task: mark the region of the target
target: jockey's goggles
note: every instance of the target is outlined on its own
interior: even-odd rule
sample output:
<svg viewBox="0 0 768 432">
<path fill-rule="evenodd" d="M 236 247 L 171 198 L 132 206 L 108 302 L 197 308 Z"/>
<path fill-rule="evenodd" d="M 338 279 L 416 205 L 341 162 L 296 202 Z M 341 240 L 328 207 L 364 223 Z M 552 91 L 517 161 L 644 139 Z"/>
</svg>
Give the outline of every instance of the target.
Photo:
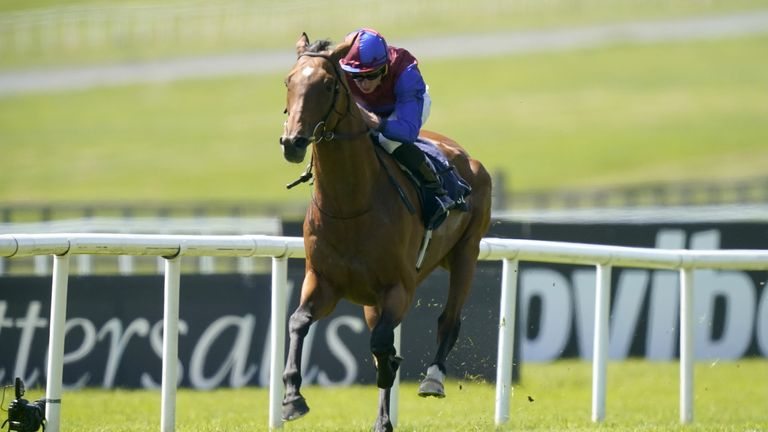
<svg viewBox="0 0 768 432">
<path fill-rule="evenodd" d="M 386 74 L 389 66 L 385 65 L 384 66 L 374 71 L 366 73 L 358 74 L 353 74 L 352 76 L 353 80 L 358 81 L 372 81 Z"/>
</svg>

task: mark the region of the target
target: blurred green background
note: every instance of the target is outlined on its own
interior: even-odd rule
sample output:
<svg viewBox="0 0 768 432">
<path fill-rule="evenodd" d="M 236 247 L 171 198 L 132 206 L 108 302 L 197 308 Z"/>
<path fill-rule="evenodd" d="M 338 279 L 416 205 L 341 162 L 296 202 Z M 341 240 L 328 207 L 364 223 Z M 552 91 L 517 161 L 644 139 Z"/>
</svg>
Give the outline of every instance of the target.
<svg viewBox="0 0 768 432">
<path fill-rule="evenodd" d="M 748 35 L 639 44 L 621 43 L 569 50 L 497 56 L 436 59 L 420 62 L 434 101 L 427 127 L 453 137 L 493 172 L 504 174 L 506 188 L 514 192 L 690 180 L 727 181 L 764 176 L 768 152 L 768 32 Z M 90 89 L 0 96 L 0 203 L 134 201 L 139 202 L 235 201 L 258 203 L 291 203 L 307 201 L 309 190 L 306 186 L 286 191 L 284 186 L 305 168 L 283 161 L 278 143 L 284 117 L 283 73 L 253 74 L 98 87 Z M 746 0 L 610 1 L 606 0 L 500 1 L 295 1 L 161 2 L 51 1 L 0 1 L 0 73 L 78 68 L 102 64 L 127 64 L 169 58 L 278 50 L 293 53 L 295 40 L 305 30 L 312 39 L 329 38 L 339 42 L 347 32 L 362 26 L 378 28 L 395 46 L 402 40 L 470 33 L 556 29 L 620 22 L 712 16 L 768 10 L 768 1 Z M 75 17 L 45 34 L 45 29 L 19 40 L 19 22 L 32 16 L 39 22 L 54 16 Z M 102 34 L 86 30 L 93 20 L 106 20 L 111 27 Z M 142 12 L 148 29 L 125 31 Z"/>
</svg>

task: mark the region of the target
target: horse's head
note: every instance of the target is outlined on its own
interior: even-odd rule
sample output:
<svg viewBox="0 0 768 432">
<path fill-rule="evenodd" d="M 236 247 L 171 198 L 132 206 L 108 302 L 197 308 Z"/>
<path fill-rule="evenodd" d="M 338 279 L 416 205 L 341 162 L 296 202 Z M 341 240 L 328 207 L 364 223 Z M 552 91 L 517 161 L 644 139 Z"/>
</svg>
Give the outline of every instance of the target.
<svg viewBox="0 0 768 432">
<path fill-rule="evenodd" d="M 280 141 L 285 159 L 290 162 L 299 163 L 303 161 L 309 144 L 322 140 L 326 132 L 334 129 L 329 123 L 339 121 L 337 103 L 340 92 L 346 91 L 343 76 L 337 61 L 346 54 L 351 44 L 345 43 L 332 50 L 328 49 L 330 41 L 318 41 L 311 45 L 305 32 L 296 44 L 298 58 L 296 63 L 285 79 L 287 91 L 287 100 L 286 111 L 288 115 Z M 335 112 L 338 118 L 331 119 Z"/>
</svg>

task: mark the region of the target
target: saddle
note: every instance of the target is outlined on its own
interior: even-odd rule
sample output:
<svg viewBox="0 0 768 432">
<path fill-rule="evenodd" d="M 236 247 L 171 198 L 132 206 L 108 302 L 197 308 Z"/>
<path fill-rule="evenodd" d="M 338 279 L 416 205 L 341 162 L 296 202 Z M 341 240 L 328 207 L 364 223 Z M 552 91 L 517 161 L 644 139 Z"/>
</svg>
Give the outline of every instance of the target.
<svg viewBox="0 0 768 432">
<path fill-rule="evenodd" d="M 401 165 L 402 170 L 416 187 L 422 209 L 421 218 L 425 228 L 425 235 L 422 241 L 416 264 L 416 269 L 420 270 L 428 246 L 434 229 L 436 229 L 445 221 L 451 210 L 468 211 L 468 205 L 465 199 L 471 192 L 471 187 L 459 174 L 444 154 L 430 141 L 419 138 L 414 144 L 426 155 L 427 163 L 436 175 L 447 193 L 444 195 L 438 196 L 423 186 L 416 176 Z M 399 185 L 395 184 L 405 204 L 411 212 L 415 212 Z"/>
</svg>

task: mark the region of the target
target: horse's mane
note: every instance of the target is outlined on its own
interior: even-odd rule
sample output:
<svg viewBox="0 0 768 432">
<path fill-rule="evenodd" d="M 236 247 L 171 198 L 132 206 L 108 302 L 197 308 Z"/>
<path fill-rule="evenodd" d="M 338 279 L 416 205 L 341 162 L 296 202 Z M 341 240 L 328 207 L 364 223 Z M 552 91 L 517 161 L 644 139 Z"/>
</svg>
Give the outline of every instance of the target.
<svg viewBox="0 0 768 432">
<path fill-rule="evenodd" d="M 320 53 L 328 50 L 332 42 L 326 38 L 322 40 L 318 40 L 313 43 L 307 48 L 307 52 Z"/>
</svg>

